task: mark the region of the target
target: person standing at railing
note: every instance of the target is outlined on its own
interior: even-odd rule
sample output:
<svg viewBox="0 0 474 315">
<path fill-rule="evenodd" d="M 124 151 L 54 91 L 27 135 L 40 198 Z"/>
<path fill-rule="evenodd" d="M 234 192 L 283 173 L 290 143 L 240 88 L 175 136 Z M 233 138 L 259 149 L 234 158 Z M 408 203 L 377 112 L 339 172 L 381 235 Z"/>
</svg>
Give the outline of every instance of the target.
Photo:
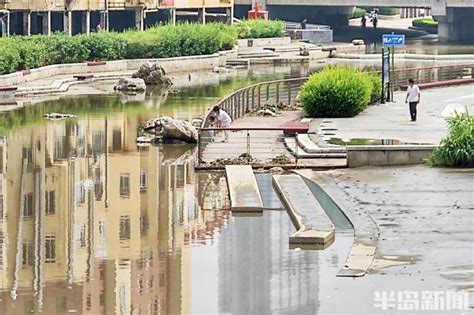
<svg viewBox="0 0 474 315">
<path fill-rule="evenodd" d="M 420 97 L 421 95 L 420 90 L 418 86 L 414 84 L 414 79 L 409 79 L 409 85 L 407 89 L 407 93 L 405 103 L 409 103 L 411 121 L 416 121 L 417 111 L 417 105 L 420 101 Z"/>
<path fill-rule="evenodd" d="M 230 123 L 231 125 L 232 120 L 228 113 L 222 109 L 218 106 L 214 106 L 213 110 L 216 114 L 217 120 L 218 120 L 218 124 L 220 128 L 230 128 Z M 229 131 L 224 129 L 225 139 L 221 141 L 224 142 L 228 142 L 229 135 Z"/>
</svg>

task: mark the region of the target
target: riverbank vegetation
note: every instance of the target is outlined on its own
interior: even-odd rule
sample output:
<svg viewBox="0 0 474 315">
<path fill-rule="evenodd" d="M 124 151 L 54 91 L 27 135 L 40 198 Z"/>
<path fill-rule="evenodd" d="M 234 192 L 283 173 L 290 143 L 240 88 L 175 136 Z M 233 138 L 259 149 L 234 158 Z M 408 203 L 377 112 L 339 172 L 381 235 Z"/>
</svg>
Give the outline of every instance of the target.
<svg viewBox="0 0 474 315">
<path fill-rule="evenodd" d="M 301 101 L 307 114 L 311 117 L 353 117 L 366 108 L 369 104 L 378 102 L 380 100 L 381 88 L 381 81 L 379 77 L 376 73 L 364 72 L 345 66 L 329 66 L 311 76 L 301 89 Z"/>
<path fill-rule="evenodd" d="M 268 20 L 259 19 L 255 20 L 244 20 L 239 23 L 235 25 L 240 39 L 257 38 L 284 37 L 285 25 L 283 21 L 273 20 Z"/>
<path fill-rule="evenodd" d="M 174 26 L 170 25 L 152 27 L 144 31 L 136 31 L 130 30 L 122 33 L 110 32 L 103 32 L 70 37 L 63 33 L 56 33 L 50 36 L 40 35 L 26 36 L 14 36 L 0 39 L 0 74 L 5 74 L 20 70 L 30 69 L 53 64 L 72 63 L 77 63 L 89 60 L 100 61 L 147 58 L 165 58 L 185 56 L 213 54 L 219 51 L 232 49 L 238 38 L 250 38 L 281 37 L 284 33 L 284 23 L 280 21 L 259 21 L 244 21 L 234 26 L 218 23 L 201 24 L 183 23 Z"/>
<path fill-rule="evenodd" d="M 438 22 L 433 19 L 434 18 L 428 17 L 430 18 L 424 18 L 414 19 L 412 22 L 412 26 L 415 27 L 429 29 L 436 29 L 438 26 Z"/>
<path fill-rule="evenodd" d="M 464 113 L 458 113 L 447 120 L 448 122 L 449 130 L 448 134 L 441 142 L 439 148 L 434 151 L 427 159 L 426 162 L 430 165 L 435 166 L 458 167 L 474 167 L 474 117 L 465 111 Z"/>
</svg>

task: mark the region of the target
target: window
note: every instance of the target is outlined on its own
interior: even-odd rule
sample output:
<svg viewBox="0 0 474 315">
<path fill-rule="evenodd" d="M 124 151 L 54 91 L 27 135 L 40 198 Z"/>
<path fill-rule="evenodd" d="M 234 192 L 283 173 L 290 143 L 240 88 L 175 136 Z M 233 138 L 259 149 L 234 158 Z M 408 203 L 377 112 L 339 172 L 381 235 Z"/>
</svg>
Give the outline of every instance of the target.
<svg viewBox="0 0 474 315">
<path fill-rule="evenodd" d="M 25 158 L 27 161 L 27 165 L 28 169 L 31 169 L 33 160 L 33 157 L 32 150 L 29 146 L 28 148 L 24 147 L 22 150 L 22 157 L 23 161 Z"/>
<path fill-rule="evenodd" d="M 146 170 L 141 170 L 140 173 L 140 192 L 146 192 L 147 188 L 147 174 Z"/>
<path fill-rule="evenodd" d="M 22 258 L 23 258 L 22 262 L 23 266 L 33 266 L 34 264 L 34 247 L 32 243 L 33 242 L 25 242 L 23 243 Z"/>
<path fill-rule="evenodd" d="M 122 149 L 122 136 L 121 129 L 119 128 L 114 128 L 112 132 L 112 150 L 117 151 Z"/>
<path fill-rule="evenodd" d="M 45 237 L 45 262 L 48 263 L 55 263 L 56 259 L 55 250 L 55 236 L 51 235 L 49 235 Z"/>
<path fill-rule="evenodd" d="M 121 240 L 130 240 L 130 217 L 128 216 L 121 216 L 120 219 L 119 238 Z"/>
<path fill-rule="evenodd" d="M 140 216 L 140 232 L 141 236 L 146 236 L 148 231 L 149 225 L 148 216 L 146 212 L 144 215 Z"/>
<path fill-rule="evenodd" d="M 80 247 L 85 247 L 86 245 L 86 231 L 85 226 L 83 223 L 79 228 L 79 233 Z"/>
<path fill-rule="evenodd" d="M 45 194 L 45 202 L 46 210 L 45 208 L 46 215 L 56 214 L 55 213 L 56 202 L 55 197 L 55 191 L 53 190 L 49 191 L 46 191 Z"/>
<path fill-rule="evenodd" d="M 33 203 L 33 193 L 29 193 L 24 195 L 24 206 L 23 213 L 24 217 L 29 217 L 33 216 L 34 212 Z"/>
<path fill-rule="evenodd" d="M 129 197 L 130 195 L 130 174 L 128 173 L 122 173 L 120 176 L 120 196 L 123 197 Z"/>
<path fill-rule="evenodd" d="M 86 299 L 86 310 L 91 310 L 92 304 L 91 298 L 91 294 L 87 294 Z"/>
<path fill-rule="evenodd" d="M 81 182 L 76 185 L 76 204 L 83 204 L 85 203 L 85 199 L 86 195 L 84 184 Z"/>
</svg>

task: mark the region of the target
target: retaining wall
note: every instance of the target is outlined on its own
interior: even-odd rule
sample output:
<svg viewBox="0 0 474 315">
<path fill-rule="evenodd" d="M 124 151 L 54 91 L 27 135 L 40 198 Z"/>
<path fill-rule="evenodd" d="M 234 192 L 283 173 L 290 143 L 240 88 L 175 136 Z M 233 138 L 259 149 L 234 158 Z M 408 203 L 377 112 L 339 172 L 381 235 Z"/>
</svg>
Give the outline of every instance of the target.
<svg viewBox="0 0 474 315">
<path fill-rule="evenodd" d="M 375 166 L 398 165 L 419 164 L 438 146 L 434 145 L 395 145 L 391 146 L 385 145 L 372 145 L 368 146 L 347 146 L 347 163 L 348 167 Z"/>
<path fill-rule="evenodd" d="M 214 69 L 214 67 L 221 66 L 225 67 L 227 59 L 237 59 L 237 50 L 231 50 L 229 51 L 224 51 L 209 55 L 154 59 L 138 59 L 109 61 L 101 63 L 95 63 L 87 62 L 81 63 L 52 65 L 24 71 L 22 71 L 0 76 L 0 86 L 9 86 L 21 84 L 29 81 L 42 79 L 54 76 L 63 75 L 71 75 L 87 73 L 114 72 L 137 70 L 144 62 L 160 63 L 168 73 L 191 72 Z"/>
<path fill-rule="evenodd" d="M 268 38 L 246 39 L 239 39 L 236 44 L 240 47 L 254 47 L 271 46 L 275 46 L 288 45 L 292 42 L 290 37 L 282 37 L 280 38 L 277 37 L 273 38 Z"/>
</svg>

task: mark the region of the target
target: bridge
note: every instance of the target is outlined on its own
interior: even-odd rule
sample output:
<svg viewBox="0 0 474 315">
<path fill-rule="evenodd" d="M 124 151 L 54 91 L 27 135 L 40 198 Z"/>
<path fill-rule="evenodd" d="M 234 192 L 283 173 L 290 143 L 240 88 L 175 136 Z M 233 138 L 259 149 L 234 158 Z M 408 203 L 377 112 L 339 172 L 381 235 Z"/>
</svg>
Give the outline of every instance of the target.
<svg viewBox="0 0 474 315">
<path fill-rule="evenodd" d="M 440 41 L 451 42 L 474 42 L 474 0 L 257 0 L 262 6 L 262 7 L 270 12 L 270 17 L 282 19 L 286 20 L 299 21 L 307 19 L 309 23 L 315 23 L 328 24 L 334 26 L 347 25 L 348 18 L 353 10 L 354 6 L 391 7 L 431 8 L 433 17 L 439 22 L 438 33 Z M 235 0 L 236 14 L 243 14 L 252 7 L 256 0 Z"/>
</svg>

